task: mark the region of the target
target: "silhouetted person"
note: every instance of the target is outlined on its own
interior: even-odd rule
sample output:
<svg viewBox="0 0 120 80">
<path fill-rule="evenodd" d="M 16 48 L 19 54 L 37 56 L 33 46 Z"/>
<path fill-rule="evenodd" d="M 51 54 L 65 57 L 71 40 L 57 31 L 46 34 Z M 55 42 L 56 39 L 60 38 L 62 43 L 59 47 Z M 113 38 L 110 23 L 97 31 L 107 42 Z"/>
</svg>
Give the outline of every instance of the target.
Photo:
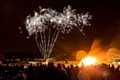
<svg viewBox="0 0 120 80">
<path fill-rule="evenodd" d="M 45 68 L 44 75 L 44 80 L 59 80 L 58 74 L 56 70 L 55 69 L 54 64 L 51 62 L 49 62 L 47 67 Z"/>
<path fill-rule="evenodd" d="M 82 64 L 81 70 L 77 75 L 78 80 L 90 80 L 90 77 L 86 72 L 84 65 Z"/>
<path fill-rule="evenodd" d="M 70 73 L 71 77 L 70 75 L 70 80 L 77 80 L 77 75 L 75 71 L 75 67 L 74 69 L 73 65 L 70 65 Z"/>
<path fill-rule="evenodd" d="M 58 76 L 59 74 L 59 80 L 69 80 L 69 78 L 67 72 L 64 68 L 63 65 L 59 64 L 57 66 Z"/>
<path fill-rule="evenodd" d="M 42 70 L 42 66 L 38 66 L 40 65 L 38 64 L 37 63 L 33 70 L 33 80 L 38 80 L 43 79 L 42 73 L 43 75 Z"/>
</svg>

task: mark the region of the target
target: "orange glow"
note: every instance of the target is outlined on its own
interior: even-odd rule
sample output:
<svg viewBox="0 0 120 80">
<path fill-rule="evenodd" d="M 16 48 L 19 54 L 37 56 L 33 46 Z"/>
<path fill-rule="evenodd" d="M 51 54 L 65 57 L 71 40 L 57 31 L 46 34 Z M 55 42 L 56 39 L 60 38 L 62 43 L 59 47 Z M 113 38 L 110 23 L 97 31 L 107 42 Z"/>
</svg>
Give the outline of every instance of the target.
<svg viewBox="0 0 120 80">
<path fill-rule="evenodd" d="M 84 65 L 87 66 L 91 65 L 96 63 L 96 59 L 90 56 L 86 58 L 81 61 L 78 65 L 79 66 L 83 65 L 82 64 L 82 61 Z"/>
</svg>

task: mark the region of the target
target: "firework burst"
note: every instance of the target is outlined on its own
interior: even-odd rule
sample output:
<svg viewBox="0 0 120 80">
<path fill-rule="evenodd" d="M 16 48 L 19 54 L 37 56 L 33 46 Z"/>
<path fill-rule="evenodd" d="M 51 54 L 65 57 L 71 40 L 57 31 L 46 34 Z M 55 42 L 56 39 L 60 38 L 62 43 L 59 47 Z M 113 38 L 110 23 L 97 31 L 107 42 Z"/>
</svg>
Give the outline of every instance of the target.
<svg viewBox="0 0 120 80">
<path fill-rule="evenodd" d="M 90 25 L 89 20 L 91 20 L 91 15 L 88 14 L 90 13 L 82 14 L 77 14 L 75 9 L 71 9 L 73 8 L 70 6 L 64 8 L 62 13 L 58 12 L 55 10 L 51 8 L 45 8 L 39 7 L 40 11 L 38 12 L 34 12 L 34 15 L 32 16 L 28 15 L 25 23 L 27 31 L 28 29 L 29 36 L 34 35 L 38 46 L 41 53 L 44 58 L 45 59 L 49 58 L 55 43 L 59 34 L 60 33 L 64 33 L 62 34 L 68 33 L 73 29 L 78 28 L 82 34 L 84 34 L 83 31 L 84 26 L 86 26 Z M 53 29 L 55 30 L 52 30 Z"/>
</svg>

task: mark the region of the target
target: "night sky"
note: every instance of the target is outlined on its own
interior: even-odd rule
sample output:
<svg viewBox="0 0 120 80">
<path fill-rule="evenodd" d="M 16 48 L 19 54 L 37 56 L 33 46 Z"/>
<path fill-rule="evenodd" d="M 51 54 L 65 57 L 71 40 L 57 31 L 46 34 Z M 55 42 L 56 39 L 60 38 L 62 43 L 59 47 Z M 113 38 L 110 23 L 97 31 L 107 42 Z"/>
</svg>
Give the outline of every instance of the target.
<svg viewBox="0 0 120 80">
<path fill-rule="evenodd" d="M 100 47 L 105 48 L 106 48 L 107 45 L 107 48 L 106 50 L 111 47 L 116 47 L 114 48 L 120 49 L 120 1 L 118 0 L 88 0 L 90 1 L 84 0 L 38 0 L 0 0 L 0 53 L 11 55 L 15 55 L 15 56 L 19 55 L 24 56 L 25 54 L 29 56 L 28 57 L 32 55 L 32 54 L 40 57 L 41 55 L 38 48 L 34 38 L 33 36 L 29 39 L 25 38 L 28 36 L 27 30 L 25 29 L 25 25 L 24 23 L 27 16 L 34 13 L 34 11 L 38 10 L 38 7 L 41 6 L 46 8 L 51 7 L 56 10 L 60 12 L 62 12 L 62 9 L 67 6 L 70 5 L 75 9 L 76 9 L 77 13 L 84 13 L 88 12 L 93 16 L 91 22 L 91 26 L 88 26 L 84 28 L 85 36 L 81 34 L 78 30 L 73 30 L 68 34 L 60 34 L 57 40 L 53 49 L 52 55 L 59 55 L 66 54 L 69 56 L 74 56 L 76 52 L 80 50 L 84 50 L 87 52 L 89 52 L 94 41 L 96 40 L 100 40 Z M 19 28 L 20 27 L 21 27 L 23 32 L 21 35 Z M 109 45 L 111 46 L 108 47 L 108 44 Z"/>
</svg>

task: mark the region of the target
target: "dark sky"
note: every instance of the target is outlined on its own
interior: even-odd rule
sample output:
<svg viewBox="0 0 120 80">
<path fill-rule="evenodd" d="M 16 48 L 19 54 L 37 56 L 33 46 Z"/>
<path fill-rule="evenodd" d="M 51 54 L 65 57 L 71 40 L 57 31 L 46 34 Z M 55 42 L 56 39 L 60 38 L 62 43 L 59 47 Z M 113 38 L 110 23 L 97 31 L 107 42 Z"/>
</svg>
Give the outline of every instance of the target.
<svg viewBox="0 0 120 80">
<path fill-rule="evenodd" d="M 57 53 L 58 54 L 65 53 L 70 55 L 75 52 L 79 50 L 84 50 L 88 52 L 89 52 L 90 49 L 92 44 L 95 39 L 100 39 L 102 40 L 102 44 L 106 46 L 107 45 L 113 40 L 114 36 L 119 35 L 120 27 L 120 1 L 118 0 L 87 0 L 89 1 L 85 0 L 0 0 L 0 52 L 6 54 L 15 53 L 17 56 L 18 52 L 20 54 L 27 54 L 31 53 L 36 54 L 40 54 L 39 50 L 35 41 L 33 37 L 32 37 L 29 39 L 26 38 L 27 34 L 28 35 L 26 30 L 25 29 L 24 21 L 29 14 L 31 14 L 38 9 L 38 6 L 42 6 L 46 8 L 51 7 L 56 10 L 58 11 L 62 11 L 63 7 L 70 5 L 77 10 L 78 13 L 86 12 L 90 12 L 90 13 L 93 17 L 92 16 L 93 20 L 92 19 L 91 24 L 92 26 L 85 27 L 84 31 L 86 35 L 87 36 L 83 36 L 79 31 L 75 30 L 71 31 L 71 33 L 63 35 L 61 33 L 53 49 L 53 55 Z M 19 27 L 23 27 L 22 28 L 23 33 L 21 35 L 19 28 Z"/>
</svg>

